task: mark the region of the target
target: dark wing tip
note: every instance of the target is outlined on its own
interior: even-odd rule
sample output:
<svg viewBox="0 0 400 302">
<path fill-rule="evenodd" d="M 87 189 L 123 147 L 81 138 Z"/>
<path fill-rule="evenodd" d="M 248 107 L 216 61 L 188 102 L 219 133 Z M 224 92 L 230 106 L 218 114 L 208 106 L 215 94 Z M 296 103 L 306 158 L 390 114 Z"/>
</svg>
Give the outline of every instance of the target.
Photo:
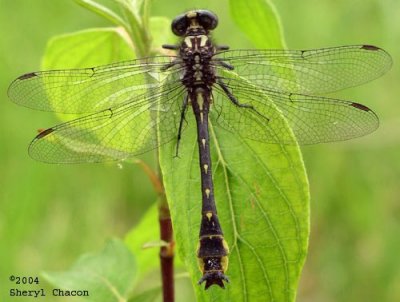
<svg viewBox="0 0 400 302">
<path fill-rule="evenodd" d="M 39 133 L 35 138 L 35 140 L 41 139 L 42 138 L 48 135 L 53 132 L 54 132 L 54 129 L 52 128 L 47 128 L 49 129 L 41 130 L 40 128 Z"/>
<path fill-rule="evenodd" d="M 9 86 L 7 92 L 7 94 L 12 101 L 16 103 L 19 103 L 18 96 L 19 91 L 16 89 L 19 84 L 17 84 L 21 81 L 23 81 L 38 76 L 36 72 L 31 72 L 22 75 L 15 79 Z"/>
<path fill-rule="evenodd" d="M 353 102 L 352 101 L 351 106 L 352 106 L 361 110 L 369 112 L 367 111 L 371 111 L 371 109 L 364 105 L 359 103 Z"/>
<path fill-rule="evenodd" d="M 381 62 L 382 72 L 382 74 L 389 70 L 391 67 L 393 63 L 393 61 L 391 55 L 385 50 L 376 46 L 372 45 L 366 45 L 368 44 L 360 46 L 360 49 L 373 52 L 378 52 L 380 56 L 382 56 L 384 63 Z"/>
<path fill-rule="evenodd" d="M 27 73 L 20 76 L 15 79 L 9 86 L 7 92 L 8 95 L 12 101 L 16 102 L 16 100 L 14 98 L 16 92 L 17 94 L 19 93 L 15 91 L 15 86 L 19 84 L 17 83 L 20 81 L 26 80 L 30 78 L 36 77 L 38 75 L 34 72 L 30 72 L 32 73 Z"/>
<path fill-rule="evenodd" d="M 34 77 L 38 76 L 37 75 L 35 72 L 30 72 L 32 73 L 27 73 L 22 75 L 17 78 L 19 80 L 24 80 Z"/>
<path fill-rule="evenodd" d="M 362 45 L 361 48 L 362 49 L 368 50 L 375 51 L 381 50 L 381 48 L 371 45 Z"/>
</svg>

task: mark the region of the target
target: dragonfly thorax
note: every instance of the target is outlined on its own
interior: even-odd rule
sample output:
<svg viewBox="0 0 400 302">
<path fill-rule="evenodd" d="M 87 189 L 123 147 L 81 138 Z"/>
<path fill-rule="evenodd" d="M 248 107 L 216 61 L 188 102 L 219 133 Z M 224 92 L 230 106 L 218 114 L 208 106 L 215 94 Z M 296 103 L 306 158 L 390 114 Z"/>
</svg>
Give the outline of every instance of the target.
<svg viewBox="0 0 400 302">
<path fill-rule="evenodd" d="M 210 88 L 215 82 L 215 70 L 210 62 L 215 52 L 215 48 L 207 35 L 193 35 L 185 37 L 181 44 L 180 51 L 179 53 L 182 60 L 182 64 L 184 68 L 182 79 L 182 83 L 188 88 L 192 88 L 199 85 L 204 85 Z"/>
</svg>

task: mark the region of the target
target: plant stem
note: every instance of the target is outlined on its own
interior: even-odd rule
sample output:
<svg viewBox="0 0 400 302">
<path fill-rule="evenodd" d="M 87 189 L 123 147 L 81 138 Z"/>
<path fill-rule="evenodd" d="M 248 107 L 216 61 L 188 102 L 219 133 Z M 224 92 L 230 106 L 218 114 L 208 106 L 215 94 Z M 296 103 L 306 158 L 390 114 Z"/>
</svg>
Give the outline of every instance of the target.
<svg viewBox="0 0 400 302">
<path fill-rule="evenodd" d="M 173 232 L 171 218 L 169 208 L 166 200 L 165 193 L 164 193 L 160 200 L 159 207 L 159 215 L 160 235 L 160 239 L 168 243 L 167 245 L 160 248 L 160 254 L 161 274 L 162 278 L 163 298 L 163 302 L 174 302 L 174 267 L 173 263 L 174 257 L 174 249 Z"/>
</svg>

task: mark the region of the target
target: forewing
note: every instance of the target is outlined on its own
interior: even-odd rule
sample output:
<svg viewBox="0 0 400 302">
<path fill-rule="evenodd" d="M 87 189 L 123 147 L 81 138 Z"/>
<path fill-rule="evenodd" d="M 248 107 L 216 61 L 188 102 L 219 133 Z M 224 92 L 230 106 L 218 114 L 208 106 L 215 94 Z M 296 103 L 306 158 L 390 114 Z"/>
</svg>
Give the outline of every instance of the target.
<svg viewBox="0 0 400 302">
<path fill-rule="evenodd" d="M 39 110 L 63 113 L 92 113 L 134 100 L 137 96 L 142 96 L 147 90 L 159 87 L 170 73 L 177 72 L 177 68 L 173 67 L 166 71 L 161 71 L 161 68 L 170 62 L 172 58 L 167 56 L 161 56 L 153 58 L 140 59 L 97 67 L 81 69 L 58 70 L 34 72 L 23 75 L 13 81 L 8 90 L 8 94 L 11 100 L 20 105 Z"/>
<path fill-rule="evenodd" d="M 180 115 L 180 105 L 183 100 L 185 91 L 181 86 L 180 80 L 172 80 L 159 89 L 157 94 L 154 90 L 151 95 L 147 94 L 137 97 L 131 102 L 113 107 L 48 129 L 38 135 L 32 142 L 29 149 L 30 155 L 37 160 L 52 163 L 77 163 L 98 162 L 116 160 L 122 160 L 146 152 L 174 139 L 177 135 Z M 161 131 L 157 134 L 158 125 Z"/>
<path fill-rule="evenodd" d="M 262 89 L 272 90 L 277 92 L 303 94 L 310 95 L 327 93 L 362 84 L 379 77 L 389 70 L 392 64 L 392 60 L 389 54 L 382 49 L 367 45 L 356 45 L 310 50 L 239 50 L 225 51 L 215 55 L 214 61 L 218 68 L 218 72 L 221 77 L 232 78 L 232 73 L 225 72 L 224 67 L 217 62 L 221 60 L 233 66 L 235 73 Z"/>
<path fill-rule="evenodd" d="M 238 102 L 252 105 L 254 109 L 265 117 L 268 121 L 261 123 L 254 113 L 249 113 L 252 109 L 228 106 L 224 104 L 231 101 L 223 96 L 223 92 L 218 89 L 215 104 L 225 103 L 221 106 L 229 107 L 229 110 L 220 110 L 221 118 L 217 121 L 220 125 L 229 130 L 237 132 L 244 137 L 268 143 L 276 143 L 279 136 L 279 142 L 291 145 L 294 141 L 281 124 L 279 117 L 280 113 L 284 116 L 295 136 L 299 144 L 312 144 L 345 140 L 365 135 L 375 130 L 379 126 L 379 121 L 375 113 L 367 107 L 359 103 L 329 98 L 296 94 L 282 94 L 266 90 L 258 90 L 252 85 L 240 80 L 231 80 L 227 83 Z M 257 121 L 258 127 L 253 127 Z"/>
</svg>

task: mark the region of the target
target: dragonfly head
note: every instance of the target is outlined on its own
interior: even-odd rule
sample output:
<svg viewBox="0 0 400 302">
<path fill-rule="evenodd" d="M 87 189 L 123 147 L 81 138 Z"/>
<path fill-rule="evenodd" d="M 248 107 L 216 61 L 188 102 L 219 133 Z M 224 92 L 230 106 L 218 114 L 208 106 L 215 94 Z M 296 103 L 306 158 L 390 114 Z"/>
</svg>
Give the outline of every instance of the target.
<svg viewBox="0 0 400 302">
<path fill-rule="evenodd" d="M 207 34 L 211 30 L 215 29 L 218 24 L 218 19 L 216 15 L 210 11 L 206 10 L 194 10 L 178 16 L 172 21 L 171 27 L 174 34 L 178 36 L 193 35 Z"/>
</svg>

